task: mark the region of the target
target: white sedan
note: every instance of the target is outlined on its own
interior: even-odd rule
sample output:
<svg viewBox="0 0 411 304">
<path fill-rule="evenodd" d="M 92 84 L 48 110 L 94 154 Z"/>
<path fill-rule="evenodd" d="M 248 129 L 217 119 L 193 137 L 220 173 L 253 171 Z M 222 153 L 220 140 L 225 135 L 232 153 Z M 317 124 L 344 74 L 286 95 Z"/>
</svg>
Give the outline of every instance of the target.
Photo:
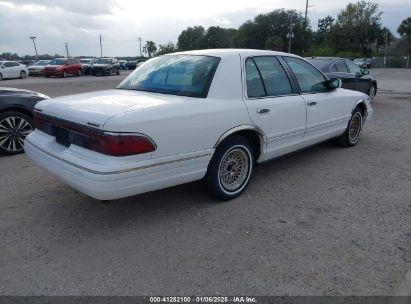
<svg viewBox="0 0 411 304">
<path fill-rule="evenodd" d="M 203 50 L 170 54 L 155 58 L 145 63 L 126 78 L 116 89 L 68 96 L 40 102 L 36 105 L 34 118 L 37 129 L 26 138 L 25 151 L 30 158 L 73 187 L 88 195 L 101 200 L 115 199 L 202 179 L 207 183 L 212 193 L 222 200 L 231 199 L 241 194 L 248 185 L 255 165 L 279 156 L 326 140 L 335 139 L 339 145 L 347 147 L 353 146 L 358 142 L 363 125 L 373 111 L 368 96 L 359 92 L 342 89 L 340 79 L 329 79 L 306 60 L 291 54 L 268 51 L 231 49 L 227 50 Z"/>
<path fill-rule="evenodd" d="M 22 79 L 26 78 L 29 73 L 29 72 L 28 68 L 24 65 L 14 61 L 0 61 L 0 80 L 4 79 L 17 78 L 22 78 Z"/>
</svg>

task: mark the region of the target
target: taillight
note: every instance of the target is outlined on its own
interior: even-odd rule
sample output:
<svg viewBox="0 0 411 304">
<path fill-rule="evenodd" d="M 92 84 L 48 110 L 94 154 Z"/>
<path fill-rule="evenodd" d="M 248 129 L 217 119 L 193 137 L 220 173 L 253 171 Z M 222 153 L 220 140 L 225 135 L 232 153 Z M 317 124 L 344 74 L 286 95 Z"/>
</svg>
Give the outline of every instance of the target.
<svg viewBox="0 0 411 304">
<path fill-rule="evenodd" d="M 68 146 L 72 144 L 107 155 L 114 156 L 126 156 L 135 155 L 152 152 L 156 150 L 156 146 L 152 140 L 144 135 L 140 134 L 103 132 L 99 130 L 92 131 L 75 125 L 71 125 L 67 122 L 54 121 L 44 119 L 35 114 L 34 117 L 34 123 L 36 128 L 48 134 L 56 137 L 56 141 L 64 145 Z"/>
<path fill-rule="evenodd" d="M 142 135 L 133 135 L 117 133 L 106 133 L 100 134 L 71 131 L 69 135 L 70 139 L 70 143 L 88 149 L 104 154 L 114 156 L 124 156 L 135 155 L 152 152 L 156 150 L 155 144 L 148 138 Z"/>
</svg>

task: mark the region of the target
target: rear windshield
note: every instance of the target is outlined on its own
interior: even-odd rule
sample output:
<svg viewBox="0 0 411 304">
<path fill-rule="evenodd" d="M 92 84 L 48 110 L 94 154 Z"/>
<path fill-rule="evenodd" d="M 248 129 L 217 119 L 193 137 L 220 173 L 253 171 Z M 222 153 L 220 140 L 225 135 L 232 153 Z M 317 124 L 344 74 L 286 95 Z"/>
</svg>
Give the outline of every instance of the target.
<svg viewBox="0 0 411 304">
<path fill-rule="evenodd" d="M 141 66 L 125 79 L 117 88 L 124 89 L 136 90 L 168 94 L 205 98 L 207 94 L 216 69 L 219 63 L 220 58 L 208 56 L 186 55 L 168 55 L 156 58 L 150 60 Z"/>
<path fill-rule="evenodd" d="M 50 63 L 49 61 L 49 65 L 63 65 L 65 64 L 65 60 L 61 59 L 56 59 L 52 60 Z"/>
</svg>

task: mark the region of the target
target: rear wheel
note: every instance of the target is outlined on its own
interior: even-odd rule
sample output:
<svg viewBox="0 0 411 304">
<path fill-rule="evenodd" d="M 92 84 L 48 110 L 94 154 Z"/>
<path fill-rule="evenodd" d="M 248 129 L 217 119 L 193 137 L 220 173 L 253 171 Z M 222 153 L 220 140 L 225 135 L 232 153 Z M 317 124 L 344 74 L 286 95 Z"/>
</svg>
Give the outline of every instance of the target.
<svg viewBox="0 0 411 304">
<path fill-rule="evenodd" d="M 13 111 L 9 111 L 0 114 L 0 151 L 7 154 L 18 154 L 24 152 L 23 148 L 23 144 L 26 136 L 34 130 L 34 125 L 33 121 L 30 117 L 25 114 L 19 112 Z"/>
<path fill-rule="evenodd" d="M 26 77 L 27 76 L 25 71 L 21 71 L 20 76 L 21 79 L 25 79 Z"/>
<path fill-rule="evenodd" d="M 252 147 L 246 139 L 240 136 L 232 136 L 218 146 L 210 162 L 206 176 L 206 182 L 212 194 L 222 200 L 230 200 L 240 195 L 245 190 L 249 183 L 253 169 L 254 163 L 254 155 Z"/>
<path fill-rule="evenodd" d="M 344 147 L 350 147 L 356 145 L 361 135 L 362 128 L 363 124 L 363 118 L 361 110 L 357 107 L 353 112 L 347 128 L 345 132 L 339 137 L 337 139 L 337 144 Z"/>
<path fill-rule="evenodd" d="M 83 74 L 81 69 L 79 69 L 77 73 L 78 78 L 79 77 L 83 75 L 81 74 Z"/>
<path fill-rule="evenodd" d="M 3 80 L 3 77 L 1 73 L 0 74 L 0 81 Z"/>
</svg>

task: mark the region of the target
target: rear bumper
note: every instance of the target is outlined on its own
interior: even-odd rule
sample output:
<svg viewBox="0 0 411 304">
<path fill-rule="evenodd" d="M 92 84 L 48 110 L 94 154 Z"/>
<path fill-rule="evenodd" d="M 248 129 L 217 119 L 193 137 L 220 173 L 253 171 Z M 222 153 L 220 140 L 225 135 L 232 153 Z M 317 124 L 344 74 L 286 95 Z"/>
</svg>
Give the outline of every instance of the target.
<svg viewBox="0 0 411 304">
<path fill-rule="evenodd" d="M 61 71 L 56 71 L 54 70 L 50 71 L 44 70 L 44 75 L 49 76 L 59 76 L 63 75 L 63 70 Z"/>
<path fill-rule="evenodd" d="M 26 139 L 24 147 L 26 153 L 29 158 L 72 187 L 96 199 L 105 200 L 117 199 L 189 182 L 203 178 L 212 155 L 212 151 L 210 150 L 157 160 L 147 159 L 136 162 L 132 158 L 113 157 L 104 155 L 75 146 L 65 147 L 56 143 L 54 138 L 35 129 Z"/>
</svg>

